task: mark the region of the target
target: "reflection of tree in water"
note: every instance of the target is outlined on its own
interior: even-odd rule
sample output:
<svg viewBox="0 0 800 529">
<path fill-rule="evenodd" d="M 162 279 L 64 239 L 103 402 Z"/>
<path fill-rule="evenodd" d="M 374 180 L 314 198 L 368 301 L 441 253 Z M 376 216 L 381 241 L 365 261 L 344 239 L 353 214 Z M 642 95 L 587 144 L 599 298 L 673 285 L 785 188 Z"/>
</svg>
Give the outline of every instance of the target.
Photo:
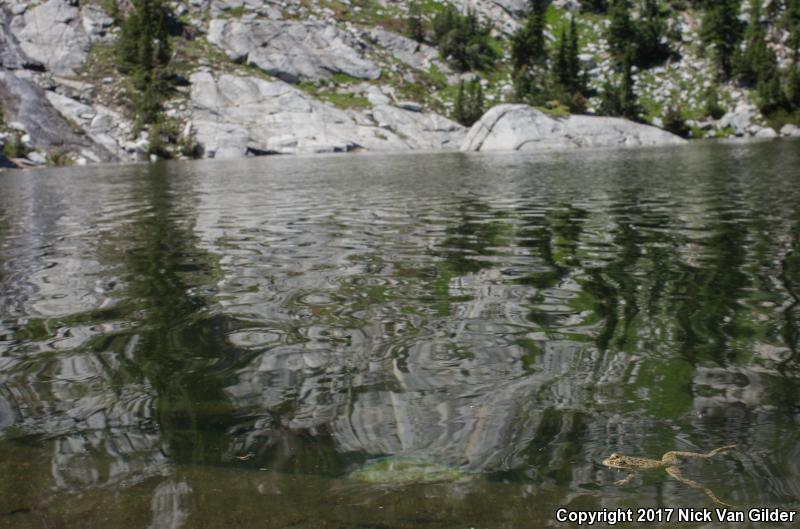
<svg viewBox="0 0 800 529">
<path fill-rule="evenodd" d="M 176 462 L 218 462 L 227 443 L 224 431 L 237 421 L 234 408 L 223 391 L 223 382 L 228 370 L 245 360 L 244 355 L 225 340 L 225 334 L 237 325 L 234 320 L 211 313 L 203 288 L 213 284 L 218 274 L 212 256 L 198 249 L 193 231 L 192 216 L 187 204 L 191 188 L 187 179 L 170 172 L 168 164 L 151 167 L 136 180 L 131 198 L 141 206 L 132 222 L 118 234 L 124 253 L 115 257 L 120 260 L 129 284 L 126 293 L 130 313 L 140 315 L 139 325 L 135 330 L 137 338 L 133 356 L 123 363 L 127 377 L 149 380 L 155 394 L 156 418 L 172 459 Z"/>
<path fill-rule="evenodd" d="M 710 235 L 700 242 L 698 264 L 680 262 L 676 264 L 677 271 L 669 310 L 677 322 L 675 338 L 681 353 L 690 363 L 695 364 L 705 359 L 724 365 L 733 359 L 735 352 L 729 348 L 732 337 L 740 336 L 745 330 L 741 317 L 743 310 L 741 303 L 749 280 L 742 268 L 747 258 L 747 226 L 740 219 L 741 214 L 735 206 L 735 195 L 732 189 L 715 185 L 707 191 L 711 197 L 703 211 L 706 220 L 705 231 Z"/>
<path fill-rule="evenodd" d="M 791 298 L 789 305 L 782 311 L 783 321 L 781 328 L 781 336 L 793 354 L 786 360 L 785 365 L 791 364 L 794 369 L 798 368 L 800 345 L 800 220 L 796 220 L 792 226 L 790 234 L 790 249 L 782 261 L 780 278 L 784 288 Z"/>
<path fill-rule="evenodd" d="M 567 204 L 563 204 L 552 212 L 544 216 L 522 215 L 523 227 L 518 230 L 518 245 L 526 248 L 545 265 L 546 269 L 541 271 L 532 271 L 517 280 L 520 284 L 532 286 L 538 291 L 531 300 L 532 304 L 545 302 L 544 290 L 558 286 L 564 278 L 580 265 L 577 255 L 583 222 L 588 215 L 586 210 Z M 557 325 L 561 316 L 546 310 L 539 310 L 534 307 L 529 312 L 528 319 L 546 328 Z"/>
<path fill-rule="evenodd" d="M 482 270 L 493 267 L 491 263 L 480 258 L 495 255 L 498 247 L 504 244 L 502 240 L 508 229 L 501 219 L 506 215 L 502 212 L 493 210 L 486 204 L 472 197 L 459 202 L 455 223 L 447 228 L 447 235 L 434 254 L 443 257 L 443 262 L 437 269 L 437 278 L 433 286 L 433 293 L 436 297 L 438 310 L 442 316 L 450 314 L 450 303 L 469 299 L 462 296 L 452 296 L 450 289 L 450 282 L 454 278 L 477 273 Z"/>
</svg>

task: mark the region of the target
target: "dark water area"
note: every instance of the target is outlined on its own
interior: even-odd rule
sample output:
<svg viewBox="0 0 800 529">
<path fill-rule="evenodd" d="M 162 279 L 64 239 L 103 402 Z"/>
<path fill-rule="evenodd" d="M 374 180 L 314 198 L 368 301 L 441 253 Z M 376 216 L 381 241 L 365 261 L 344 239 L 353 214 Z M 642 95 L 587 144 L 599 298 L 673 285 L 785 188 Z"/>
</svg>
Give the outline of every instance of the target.
<svg viewBox="0 0 800 529">
<path fill-rule="evenodd" d="M 682 473 L 738 507 L 800 507 L 800 142 L 781 142 L 549 154 L 340 156 L 86 168 L 0 174 L 0 528 L 374 528 L 524 528 L 556 526 L 556 508 L 715 507 L 704 493 L 653 469 L 623 487 L 613 483 L 626 475 L 600 464 L 612 451 L 656 459 L 669 450 L 701 452 L 736 443 L 734 451 L 681 464 Z M 448 475 L 445 479 L 356 480 L 385 461 L 412 461 Z"/>
</svg>

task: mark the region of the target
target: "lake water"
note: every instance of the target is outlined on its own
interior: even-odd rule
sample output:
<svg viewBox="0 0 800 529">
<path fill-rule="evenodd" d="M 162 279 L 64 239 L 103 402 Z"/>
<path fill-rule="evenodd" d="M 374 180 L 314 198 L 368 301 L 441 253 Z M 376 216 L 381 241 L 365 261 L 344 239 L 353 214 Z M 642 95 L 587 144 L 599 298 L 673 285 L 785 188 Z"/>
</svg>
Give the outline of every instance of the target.
<svg viewBox="0 0 800 529">
<path fill-rule="evenodd" d="M 707 460 L 686 460 L 681 472 L 738 507 L 800 507 L 800 142 L 782 142 L 550 154 L 447 154 L 296 157 L 0 173 L 0 528 L 187 528 L 528 528 L 554 526 L 557 508 L 715 507 L 706 495 L 655 469 L 622 487 L 613 483 L 626 475 L 600 464 L 612 451 L 658 459 L 668 450 L 704 452 L 735 443 L 738 449 Z M 375 464 L 404 462 L 445 475 L 437 482 L 395 480 L 393 484 L 358 481 Z"/>
</svg>

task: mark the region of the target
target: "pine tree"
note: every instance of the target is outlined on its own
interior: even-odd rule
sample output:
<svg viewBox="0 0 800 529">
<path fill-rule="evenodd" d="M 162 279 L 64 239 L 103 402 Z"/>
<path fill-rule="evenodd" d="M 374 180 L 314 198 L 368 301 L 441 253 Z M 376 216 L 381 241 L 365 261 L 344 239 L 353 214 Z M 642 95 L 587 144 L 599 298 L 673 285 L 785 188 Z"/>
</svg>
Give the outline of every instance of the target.
<svg viewBox="0 0 800 529">
<path fill-rule="evenodd" d="M 792 66 L 788 75 L 786 86 L 786 101 L 789 108 L 793 110 L 796 110 L 800 109 L 800 70 L 796 62 Z"/>
<path fill-rule="evenodd" d="M 465 95 L 464 84 L 463 80 L 459 83 L 459 87 L 455 101 L 453 110 L 452 115 L 453 120 L 459 123 L 464 123 L 465 119 Z"/>
<path fill-rule="evenodd" d="M 423 42 L 425 39 L 425 30 L 421 7 L 418 1 L 413 1 L 409 6 L 408 16 L 406 18 L 405 32 L 406 36 L 418 42 Z"/>
<path fill-rule="evenodd" d="M 800 53 L 800 0 L 786 0 L 785 24 L 786 28 L 789 32 L 790 37 L 787 45 L 793 50 L 796 60 L 798 59 L 798 53 Z"/>
<path fill-rule="evenodd" d="M 702 20 L 701 35 L 704 44 L 713 48 L 713 55 L 721 77 L 728 80 L 733 72 L 733 58 L 741 39 L 742 27 L 738 19 L 738 15 L 740 8 L 740 0 L 708 0 Z"/>
<path fill-rule="evenodd" d="M 544 34 L 546 2 L 539 0 L 531 0 L 527 17 L 524 26 L 517 31 L 512 37 L 512 63 L 516 71 L 525 66 L 530 67 L 544 64 L 547 58 Z"/>
<path fill-rule="evenodd" d="M 482 89 L 479 78 L 470 82 L 466 90 L 463 81 L 460 83 L 452 114 L 454 120 L 465 126 L 470 126 L 480 119 L 484 111 L 484 98 Z"/>
<path fill-rule="evenodd" d="M 608 8 L 608 0 L 581 0 L 581 8 L 583 11 L 587 11 L 595 13 L 605 13 Z"/>
<path fill-rule="evenodd" d="M 479 21 L 475 12 L 471 10 L 465 15 L 461 16 L 452 5 L 447 5 L 433 20 L 433 32 L 440 51 L 440 56 L 448 61 L 452 66 L 460 71 L 475 70 L 481 69 L 496 58 L 496 53 L 489 43 L 488 38 L 491 31 L 491 25 L 482 25 Z"/>
<path fill-rule="evenodd" d="M 608 34 L 608 42 L 612 56 L 618 61 L 621 62 L 628 47 L 635 42 L 636 36 L 636 31 L 631 16 L 631 5 L 630 0 L 612 0 L 608 11 L 610 19 L 610 24 Z"/>
<path fill-rule="evenodd" d="M 526 103 L 530 102 L 530 97 L 533 90 L 533 85 L 530 77 L 530 73 L 527 66 L 523 66 L 522 68 L 515 70 L 512 77 L 513 91 L 511 102 L 516 103 Z"/>
<path fill-rule="evenodd" d="M 562 28 L 554 67 L 554 74 L 558 83 L 569 99 L 582 90 L 580 75 L 580 65 L 579 54 L 578 33 L 576 23 L 573 16 L 568 30 Z M 567 100 L 562 102 L 569 104 Z"/>
<path fill-rule="evenodd" d="M 139 125 L 156 122 L 161 109 L 161 102 L 170 89 L 164 79 L 164 69 L 169 62 L 171 53 L 166 6 L 159 0 L 134 0 L 132 10 L 123 23 L 117 45 L 118 68 L 124 73 L 130 74 L 140 95 L 134 102 Z"/>
<path fill-rule="evenodd" d="M 566 58 L 568 72 L 570 92 L 574 93 L 583 89 L 581 85 L 580 72 L 581 68 L 579 54 L 580 54 L 578 29 L 573 15 L 570 22 L 570 27 L 569 38 L 567 43 Z"/>
<path fill-rule="evenodd" d="M 775 76 L 777 68 L 777 59 L 774 52 L 767 45 L 766 27 L 761 23 L 762 7 L 762 0 L 751 0 L 751 17 L 750 22 L 745 32 L 745 50 L 737 55 L 735 62 L 735 71 L 739 80 L 749 86 L 754 86 Z"/>
<path fill-rule="evenodd" d="M 470 85 L 466 121 L 469 127 L 480 119 L 484 112 L 484 98 L 481 84 L 479 79 L 474 79 Z"/>
<path fill-rule="evenodd" d="M 636 28 L 636 65 L 643 67 L 648 67 L 660 63 L 668 57 L 670 52 L 669 47 L 662 42 L 665 38 L 667 31 L 667 12 L 662 9 L 659 0 L 644 0 L 639 21 Z"/>
<path fill-rule="evenodd" d="M 634 53 L 632 45 L 627 47 L 623 59 L 623 74 L 621 88 L 619 93 L 620 97 L 620 103 L 621 115 L 627 119 L 637 121 L 641 120 L 641 108 L 634 90 L 635 82 L 633 78 L 633 63 Z"/>
</svg>

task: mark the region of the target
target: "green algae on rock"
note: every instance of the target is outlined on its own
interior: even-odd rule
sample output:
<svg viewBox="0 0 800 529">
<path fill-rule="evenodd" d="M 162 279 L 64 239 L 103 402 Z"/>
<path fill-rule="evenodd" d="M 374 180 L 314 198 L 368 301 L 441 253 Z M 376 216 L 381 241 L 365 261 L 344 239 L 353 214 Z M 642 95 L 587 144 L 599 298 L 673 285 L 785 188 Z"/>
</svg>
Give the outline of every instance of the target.
<svg viewBox="0 0 800 529">
<path fill-rule="evenodd" d="M 469 475 L 455 467 L 450 467 L 418 458 L 402 457 L 390 457 L 372 462 L 363 467 L 352 472 L 349 477 L 355 480 L 367 483 L 382 484 L 395 484 L 400 485 L 418 483 L 432 483 L 468 480 Z"/>
</svg>

